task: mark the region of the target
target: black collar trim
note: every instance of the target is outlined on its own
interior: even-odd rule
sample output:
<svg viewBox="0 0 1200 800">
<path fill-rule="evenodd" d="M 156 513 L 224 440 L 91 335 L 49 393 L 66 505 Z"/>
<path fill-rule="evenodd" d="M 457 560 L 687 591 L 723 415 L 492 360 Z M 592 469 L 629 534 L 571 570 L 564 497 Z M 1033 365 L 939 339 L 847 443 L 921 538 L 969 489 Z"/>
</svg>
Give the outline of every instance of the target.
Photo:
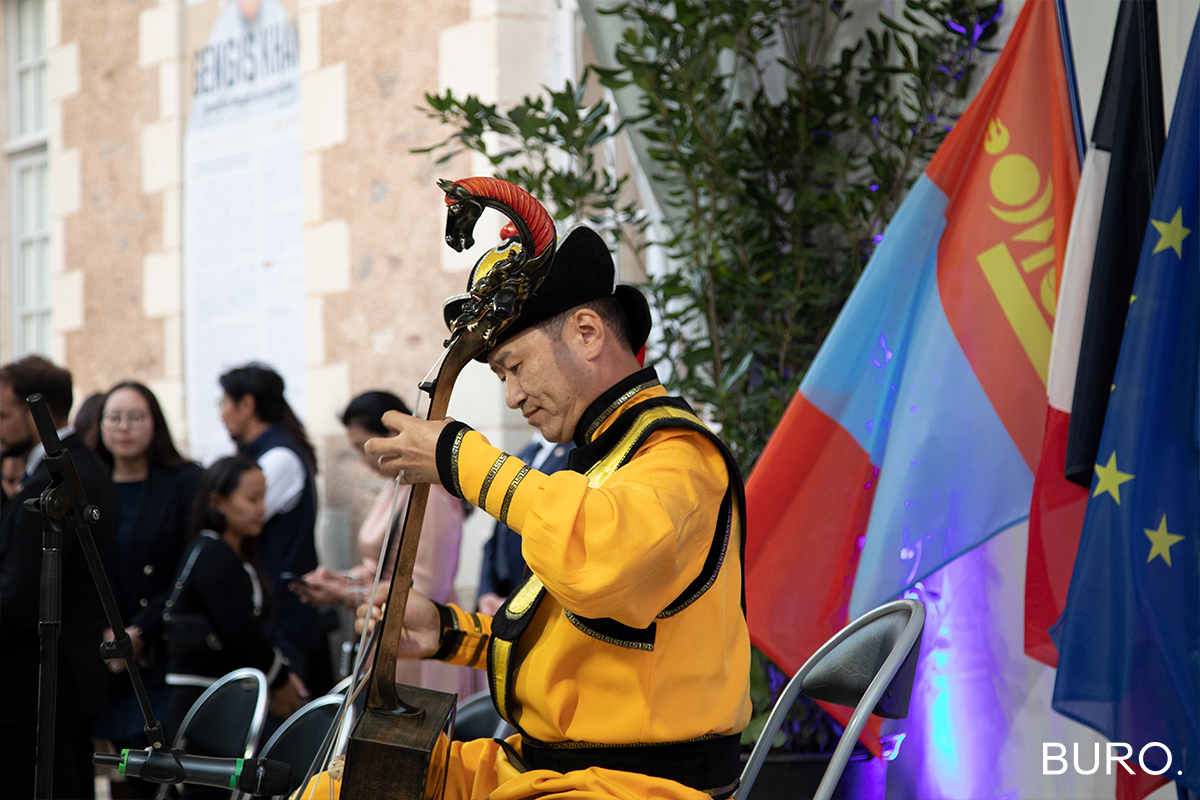
<svg viewBox="0 0 1200 800">
<path fill-rule="evenodd" d="M 660 384 L 656 373 L 653 368 L 645 368 L 630 375 L 607 390 L 590 405 L 584 412 L 576 426 L 573 438 L 576 445 L 581 447 L 589 443 L 597 430 L 620 406 L 639 393 L 647 389 Z"/>
</svg>

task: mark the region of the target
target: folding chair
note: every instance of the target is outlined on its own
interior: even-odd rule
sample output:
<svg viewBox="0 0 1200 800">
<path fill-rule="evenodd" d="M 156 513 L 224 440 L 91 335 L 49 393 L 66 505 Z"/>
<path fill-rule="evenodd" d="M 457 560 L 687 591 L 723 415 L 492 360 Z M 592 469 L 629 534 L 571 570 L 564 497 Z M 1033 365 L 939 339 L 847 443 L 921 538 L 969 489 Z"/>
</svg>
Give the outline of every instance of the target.
<svg viewBox="0 0 1200 800">
<path fill-rule="evenodd" d="M 855 709 L 812 800 L 830 800 L 870 713 L 889 719 L 901 719 L 907 716 L 925 616 L 924 606 L 915 599 L 903 599 L 886 604 L 867 613 L 844 628 L 819 649 L 792 678 L 775 704 L 742 774 L 734 800 L 746 800 L 774 738 L 797 695 L 801 693 L 812 699 L 851 707 Z"/>
<path fill-rule="evenodd" d="M 257 669 L 248 668 L 234 671 L 224 676 L 206 690 L 191 707 L 183 720 L 174 740 L 173 747 L 189 754 L 223 758 L 249 758 L 254 756 L 267 714 L 269 689 L 265 675 Z M 165 798 L 170 785 L 162 785 L 156 794 L 156 798 Z"/>
<path fill-rule="evenodd" d="M 327 736 L 335 722 L 343 699 L 342 694 L 329 694 L 311 701 L 288 718 L 273 734 L 259 752 L 258 757 L 280 761 L 291 766 L 293 787 L 301 779 L 319 754 Z M 243 799 L 249 795 L 240 795 Z"/>
<path fill-rule="evenodd" d="M 347 675 L 336 684 L 328 691 L 327 695 L 343 695 L 350 690 L 354 682 L 354 675 Z"/>
<path fill-rule="evenodd" d="M 502 738 L 508 727 L 503 719 L 496 710 L 492 701 L 490 691 L 484 690 L 459 701 L 456 708 L 453 737 L 457 741 L 469 741 L 481 738 Z"/>
</svg>

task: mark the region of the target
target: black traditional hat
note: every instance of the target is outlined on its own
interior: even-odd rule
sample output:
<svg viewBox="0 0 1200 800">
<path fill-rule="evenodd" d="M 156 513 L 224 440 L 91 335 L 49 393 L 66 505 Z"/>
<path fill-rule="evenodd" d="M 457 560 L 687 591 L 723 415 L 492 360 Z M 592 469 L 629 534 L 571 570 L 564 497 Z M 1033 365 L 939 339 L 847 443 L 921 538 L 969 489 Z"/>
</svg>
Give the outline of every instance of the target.
<svg viewBox="0 0 1200 800">
<path fill-rule="evenodd" d="M 614 261 L 603 239 L 592 229 L 581 226 L 574 229 L 559 246 L 545 278 L 521 308 L 518 317 L 497 336 L 494 347 L 535 325 L 586 302 L 608 297 L 616 299 L 625 317 L 632 350 L 637 353 L 646 342 L 652 324 L 648 302 L 636 287 L 616 283 Z M 468 295 L 460 295 L 445 301 L 444 318 L 448 327 L 457 318 Z M 472 272 L 471 281 L 477 280 L 478 265 Z"/>
</svg>

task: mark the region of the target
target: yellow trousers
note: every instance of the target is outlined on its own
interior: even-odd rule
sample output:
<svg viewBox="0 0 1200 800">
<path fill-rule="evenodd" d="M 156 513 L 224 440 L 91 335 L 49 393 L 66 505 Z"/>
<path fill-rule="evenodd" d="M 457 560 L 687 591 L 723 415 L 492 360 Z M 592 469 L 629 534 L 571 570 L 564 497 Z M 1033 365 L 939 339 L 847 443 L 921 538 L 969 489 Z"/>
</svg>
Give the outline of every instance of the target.
<svg viewBox="0 0 1200 800">
<path fill-rule="evenodd" d="M 509 762 L 503 749 L 494 740 L 481 739 L 468 742 L 452 742 L 444 800 L 600 800 L 711 800 L 708 795 L 670 780 L 594 767 L 562 774 L 548 770 L 537 770 L 521 773 Z M 293 795 L 293 800 L 339 800 L 340 781 L 332 780 L 326 772 L 315 777 L 306 789 Z M 520 735 L 508 738 L 508 743 L 520 752 Z"/>
</svg>

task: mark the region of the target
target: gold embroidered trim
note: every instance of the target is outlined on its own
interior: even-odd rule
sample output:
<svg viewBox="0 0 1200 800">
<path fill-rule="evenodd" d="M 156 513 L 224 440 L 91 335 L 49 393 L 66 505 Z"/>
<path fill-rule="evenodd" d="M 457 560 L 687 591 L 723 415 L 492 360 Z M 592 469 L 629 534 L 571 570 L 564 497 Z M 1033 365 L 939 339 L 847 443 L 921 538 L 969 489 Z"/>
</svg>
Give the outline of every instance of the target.
<svg viewBox="0 0 1200 800">
<path fill-rule="evenodd" d="M 513 497 L 518 486 L 529 473 L 530 469 L 527 465 L 521 468 L 510 484 L 506 492 L 498 518 L 500 522 L 506 525 L 508 524 L 508 515 Z"/>
<path fill-rule="evenodd" d="M 516 620 L 522 617 L 532 606 L 544 585 L 536 575 L 531 575 L 509 602 L 505 610 L 505 614 L 509 619 Z"/>
<path fill-rule="evenodd" d="M 680 605 L 665 610 L 657 615 L 656 619 L 666 619 L 680 612 L 688 607 L 701 597 L 715 582 L 721 571 L 730 541 L 733 521 L 736 510 L 731 507 L 727 522 L 727 528 L 719 559 L 714 570 L 706 583 L 701 587 L 689 598 Z"/>
<path fill-rule="evenodd" d="M 607 481 L 624 463 L 626 458 L 647 428 L 653 423 L 659 420 L 669 418 L 685 419 L 702 425 L 693 414 L 670 407 L 659 407 L 641 414 L 631 428 L 622 438 L 614 450 L 598 462 L 586 473 L 591 487 L 596 488 L 604 485 Z"/>
<path fill-rule="evenodd" d="M 460 497 L 463 496 L 459 474 L 459 458 L 462 441 L 469 428 L 461 428 L 455 436 L 451 449 L 451 471 L 454 484 L 454 493 Z"/>
<path fill-rule="evenodd" d="M 481 487 L 477 505 L 486 512 L 486 498 L 492 484 L 497 474 L 509 457 L 507 453 L 501 453 L 494 462 L 484 480 Z"/>
<path fill-rule="evenodd" d="M 615 400 L 590 424 L 585 433 L 585 438 L 590 441 L 595 432 L 614 411 L 630 399 L 643 391 L 659 384 L 659 380 L 655 379 L 643 383 L 630 389 Z"/>
<path fill-rule="evenodd" d="M 647 651 L 653 651 L 654 647 L 653 644 L 623 640 L 619 640 L 600 633 L 589 627 L 568 610 L 564 609 L 564 614 L 572 624 L 587 635 L 591 637 L 609 644 L 626 648 Z"/>
<path fill-rule="evenodd" d="M 740 778 L 729 785 L 722 787 L 711 789 L 702 790 L 706 794 L 713 796 L 723 795 L 732 792 L 738 788 L 740 784 Z"/>
<path fill-rule="evenodd" d="M 509 660 L 514 647 L 515 643 L 493 636 L 492 649 L 492 669 L 495 697 L 498 711 L 505 720 L 510 720 L 508 701 L 507 681 Z"/>
</svg>

